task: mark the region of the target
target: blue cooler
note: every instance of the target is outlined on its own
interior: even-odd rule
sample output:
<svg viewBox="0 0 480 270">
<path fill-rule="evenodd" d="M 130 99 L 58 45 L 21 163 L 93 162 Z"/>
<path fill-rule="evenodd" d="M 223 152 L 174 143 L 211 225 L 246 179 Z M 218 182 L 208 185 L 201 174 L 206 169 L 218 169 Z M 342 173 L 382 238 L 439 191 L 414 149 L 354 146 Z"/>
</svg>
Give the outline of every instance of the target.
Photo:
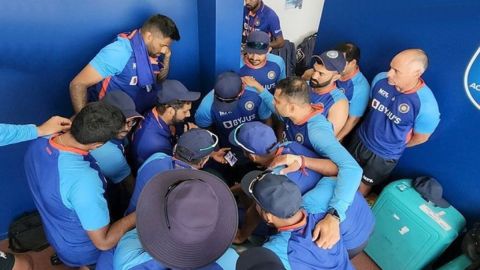
<svg viewBox="0 0 480 270">
<path fill-rule="evenodd" d="M 376 226 L 365 251 L 377 264 L 382 270 L 408 270 L 421 269 L 440 255 L 458 235 L 465 225 L 465 219 L 456 209 L 451 206 L 447 208 L 440 208 L 424 200 L 420 195 L 411 185 L 411 179 L 403 179 L 391 183 L 383 190 L 372 209 L 376 219 Z"/>
</svg>

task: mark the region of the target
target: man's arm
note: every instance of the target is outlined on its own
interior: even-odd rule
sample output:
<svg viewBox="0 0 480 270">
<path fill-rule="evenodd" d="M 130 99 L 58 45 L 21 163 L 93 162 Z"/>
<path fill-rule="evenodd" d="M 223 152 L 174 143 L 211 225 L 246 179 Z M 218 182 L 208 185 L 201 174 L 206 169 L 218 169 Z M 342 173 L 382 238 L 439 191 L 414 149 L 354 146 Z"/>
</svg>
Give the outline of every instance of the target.
<svg viewBox="0 0 480 270">
<path fill-rule="evenodd" d="M 73 107 L 75 113 L 78 113 L 87 103 L 87 88 L 99 82 L 103 79 L 100 73 L 89 63 L 70 83 L 69 90 L 70 88 L 70 94 Z"/>
<path fill-rule="evenodd" d="M 161 53 L 164 54 L 164 58 L 162 64 L 163 66 L 159 73 L 157 75 L 157 82 L 160 82 L 166 79 L 168 75 L 169 71 L 170 60 L 171 56 L 171 51 L 169 47 L 165 46 L 163 46 L 161 50 Z"/>
<path fill-rule="evenodd" d="M 105 226 L 97 230 L 91 231 L 86 231 L 89 237 L 97 248 L 101 250 L 106 250 L 110 249 L 116 245 L 120 239 L 126 232 L 135 227 L 136 219 L 136 214 L 135 212 L 126 216 L 121 219 L 110 225 Z"/>
<path fill-rule="evenodd" d="M 347 99 L 343 99 L 338 101 L 329 109 L 328 114 L 328 120 L 332 123 L 334 131 L 334 134 L 337 135 L 344 126 L 348 118 L 348 101 Z"/>
<path fill-rule="evenodd" d="M 283 35 L 281 35 L 275 38 L 274 39 L 274 40 L 270 42 L 270 47 L 272 47 L 274 49 L 278 49 L 282 48 L 285 44 L 285 39 L 284 41 Z"/>
<path fill-rule="evenodd" d="M 202 100 L 196 112 L 194 117 L 195 119 L 195 124 L 202 128 L 207 128 L 213 125 L 213 121 L 211 113 L 211 109 L 213 104 L 214 94 L 213 90 L 207 94 Z"/>
<path fill-rule="evenodd" d="M 360 121 L 360 117 L 349 116 L 344 126 L 337 135 L 336 134 L 338 140 L 341 141 L 349 134 L 358 123 Z"/>
<path fill-rule="evenodd" d="M 427 134 L 413 133 L 413 135 L 410 139 L 407 144 L 407 147 L 411 147 L 424 143 L 428 140 L 431 135 L 432 134 Z"/>
<path fill-rule="evenodd" d="M 284 154 L 276 157 L 268 167 L 273 168 L 280 166 L 288 166 L 280 171 L 281 174 L 285 174 L 296 171 L 302 169 L 302 163 L 304 167 L 312 170 L 321 174 L 325 176 L 336 176 L 338 172 L 338 167 L 330 160 L 326 159 L 314 158 L 303 156 L 291 154 Z"/>
</svg>

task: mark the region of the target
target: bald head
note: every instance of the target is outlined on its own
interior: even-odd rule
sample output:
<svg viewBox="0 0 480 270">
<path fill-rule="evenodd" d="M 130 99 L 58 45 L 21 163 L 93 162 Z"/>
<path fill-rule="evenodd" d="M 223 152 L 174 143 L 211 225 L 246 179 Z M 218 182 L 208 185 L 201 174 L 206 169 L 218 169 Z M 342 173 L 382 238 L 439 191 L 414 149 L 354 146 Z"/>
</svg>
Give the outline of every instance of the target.
<svg viewBox="0 0 480 270">
<path fill-rule="evenodd" d="M 418 76 L 420 76 L 424 73 L 428 66 L 428 58 L 426 54 L 423 50 L 419 49 L 407 49 L 397 54 L 394 59 L 397 58 L 406 65 L 411 72 L 416 73 L 418 72 Z"/>
</svg>

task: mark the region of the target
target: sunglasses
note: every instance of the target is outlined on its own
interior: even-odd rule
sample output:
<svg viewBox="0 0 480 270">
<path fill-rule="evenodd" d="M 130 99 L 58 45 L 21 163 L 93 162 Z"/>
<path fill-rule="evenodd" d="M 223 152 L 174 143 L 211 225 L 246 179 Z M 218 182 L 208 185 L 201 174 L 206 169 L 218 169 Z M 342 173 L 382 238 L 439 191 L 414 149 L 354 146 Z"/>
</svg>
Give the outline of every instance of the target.
<svg viewBox="0 0 480 270">
<path fill-rule="evenodd" d="M 222 102 L 227 103 L 231 103 L 240 99 L 243 94 L 245 90 L 244 86 L 242 84 L 242 89 L 238 95 L 232 98 L 225 98 L 221 97 L 215 93 L 214 94 L 215 98 Z"/>
<path fill-rule="evenodd" d="M 251 181 L 249 185 L 248 190 L 249 193 L 252 197 L 257 203 L 257 204 L 261 206 L 261 204 L 257 198 L 256 198 L 254 194 L 253 189 L 256 184 L 264 179 L 266 175 L 272 173 L 272 170 L 266 170 L 260 174 Z"/>
<path fill-rule="evenodd" d="M 247 147 L 239 141 L 238 141 L 237 137 L 237 133 L 238 133 L 240 129 L 244 124 L 241 124 L 235 129 L 234 130 L 233 138 L 236 144 L 240 146 L 243 149 L 248 152 L 252 154 L 255 154 L 255 151 L 252 150 Z"/>
<path fill-rule="evenodd" d="M 196 179 L 190 178 L 188 179 L 180 180 L 170 185 L 167 189 L 167 191 L 164 197 L 164 207 L 165 219 L 168 229 L 170 229 L 171 228 L 168 215 L 168 208 L 167 206 L 168 198 L 171 192 L 182 183 L 195 180 L 204 182 L 204 181 L 200 179 Z"/>
<path fill-rule="evenodd" d="M 126 122 L 126 123 L 129 128 L 133 127 L 134 126 L 138 123 L 138 120 L 137 119 L 133 119 Z"/>
<path fill-rule="evenodd" d="M 259 42 L 255 42 L 251 41 L 253 42 L 246 42 L 246 46 L 251 49 L 262 50 L 268 49 L 269 45 L 269 43 Z"/>
</svg>

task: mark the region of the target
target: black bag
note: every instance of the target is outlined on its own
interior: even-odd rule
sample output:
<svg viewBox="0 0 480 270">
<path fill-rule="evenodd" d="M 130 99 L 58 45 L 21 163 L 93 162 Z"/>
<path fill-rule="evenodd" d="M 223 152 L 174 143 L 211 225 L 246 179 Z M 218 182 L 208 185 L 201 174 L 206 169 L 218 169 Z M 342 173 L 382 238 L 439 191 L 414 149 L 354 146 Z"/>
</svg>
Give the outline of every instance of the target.
<svg viewBox="0 0 480 270">
<path fill-rule="evenodd" d="M 468 230 L 462 241 L 462 249 L 463 253 L 467 255 L 472 261 L 472 264 L 465 269 L 471 270 L 480 269 L 480 222 L 476 222 L 470 230 Z"/>
<path fill-rule="evenodd" d="M 48 247 L 49 245 L 44 232 L 42 222 L 38 211 L 33 212 L 24 214 L 19 217 L 10 224 L 8 233 L 9 243 L 9 249 L 13 251 L 18 253 L 30 251 L 40 251 Z"/>
<path fill-rule="evenodd" d="M 317 37 L 317 33 L 315 33 L 309 36 L 308 36 L 297 46 L 296 51 L 296 59 L 295 74 L 298 76 L 302 76 L 305 71 L 311 67 L 310 64 L 311 59 L 314 50 Z"/>
</svg>

